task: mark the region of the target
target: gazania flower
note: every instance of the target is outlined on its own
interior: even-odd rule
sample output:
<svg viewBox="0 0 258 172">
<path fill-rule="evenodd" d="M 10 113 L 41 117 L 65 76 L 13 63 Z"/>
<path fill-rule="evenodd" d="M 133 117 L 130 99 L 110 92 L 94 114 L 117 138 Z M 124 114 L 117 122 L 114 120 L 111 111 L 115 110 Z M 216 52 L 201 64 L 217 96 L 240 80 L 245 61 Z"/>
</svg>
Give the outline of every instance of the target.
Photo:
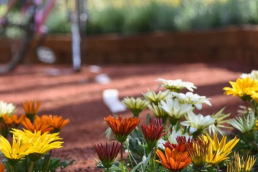
<svg viewBox="0 0 258 172">
<path fill-rule="evenodd" d="M 13 139 L 13 143 L 11 146 L 8 140 L 2 136 L 0 136 L 0 150 L 5 156 L 8 160 L 11 165 L 15 166 L 18 162 L 20 160 L 27 155 L 35 151 L 35 149 L 31 147 L 31 143 L 25 142 L 23 142 L 21 137 L 14 137 Z"/>
<path fill-rule="evenodd" d="M 0 101 L 0 117 L 2 117 L 4 115 L 12 115 L 15 110 L 15 106 L 11 103 L 7 103 L 3 101 Z"/>
<path fill-rule="evenodd" d="M 168 141 L 172 144 L 178 144 L 177 139 L 179 136 L 182 136 L 186 138 L 186 141 L 190 141 L 192 138 L 192 136 L 189 136 L 187 132 L 186 133 L 182 133 L 182 131 L 180 130 L 177 131 L 174 126 L 172 130 L 172 131 L 168 138 Z"/>
<path fill-rule="evenodd" d="M 185 137 L 183 136 L 179 136 L 176 138 L 177 142 L 176 144 L 170 143 L 168 140 L 164 145 L 164 147 L 169 147 L 172 151 L 172 149 L 176 149 L 179 152 L 183 152 L 187 151 L 186 145 L 189 144 L 190 146 L 193 140 Z"/>
<path fill-rule="evenodd" d="M 4 123 L 12 126 L 13 124 L 17 126 L 16 127 L 24 120 L 25 116 L 26 115 L 17 116 L 19 115 L 13 115 L 9 116 L 5 115 L 3 116 L 4 122 Z"/>
<path fill-rule="evenodd" d="M 229 121 L 226 119 L 224 119 L 230 116 L 230 113 L 226 114 L 223 113 L 224 109 L 224 108 L 222 109 L 218 112 L 216 114 L 212 114 L 211 117 L 215 119 L 215 123 L 210 125 L 209 126 L 208 131 L 209 129 L 209 134 L 211 134 L 218 133 L 222 135 L 225 135 L 225 132 L 220 128 L 225 128 L 229 129 L 232 127 L 230 127 L 223 125 Z"/>
<path fill-rule="evenodd" d="M 192 111 L 193 109 L 192 105 L 188 104 L 183 104 L 179 103 L 178 99 L 168 99 L 170 98 L 166 99 L 166 103 L 165 101 L 161 101 L 161 105 L 160 106 L 168 115 L 172 120 L 172 121 L 176 121 L 180 120 L 183 116 Z"/>
<path fill-rule="evenodd" d="M 251 73 L 244 73 L 239 77 L 244 78 L 248 77 L 255 80 L 258 80 L 258 70 L 252 70 Z"/>
<path fill-rule="evenodd" d="M 203 141 L 201 137 L 200 139 L 195 140 L 190 144 L 186 144 L 187 149 L 190 156 L 193 164 L 193 168 L 200 171 L 204 166 L 206 162 L 206 158 L 208 153 L 208 148 L 209 144 L 204 139 Z"/>
<path fill-rule="evenodd" d="M 232 160 L 228 162 L 227 163 L 227 172 L 251 172 L 256 160 L 257 159 L 253 156 L 246 156 L 246 158 L 243 157 L 243 155 L 240 159 L 239 153 L 234 153 L 234 160 Z"/>
<path fill-rule="evenodd" d="M 150 149 L 153 149 L 156 145 L 158 140 L 166 134 L 168 132 L 163 132 L 164 128 L 164 125 L 162 123 L 162 119 L 160 119 L 150 118 L 150 123 L 149 125 L 143 124 L 141 126 L 144 137 Z"/>
<path fill-rule="evenodd" d="M 214 135 L 214 139 L 211 139 L 209 135 L 203 136 L 204 141 L 205 140 L 208 140 L 209 145 L 208 149 L 208 153 L 206 158 L 206 162 L 212 165 L 216 165 L 222 161 L 228 159 L 228 155 L 229 155 L 236 144 L 238 143 L 239 139 L 237 138 L 236 137 L 228 142 L 227 141 L 227 136 L 223 136 L 223 138 L 219 142 L 216 132 Z"/>
<path fill-rule="evenodd" d="M 159 91 L 157 94 L 153 91 L 149 91 L 151 90 L 147 91 L 149 92 L 143 93 L 144 98 L 151 103 L 154 103 L 156 105 L 162 100 L 166 100 L 166 98 L 170 97 L 170 92 L 169 90 L 163 91 Z"/>
<path fill-rule="evenodd" d="M 119 142 L 113 142 L 113 143 L 109 145 L 107 142 L 105 145 L 100 144 L 94 145 L 95 150 L 97 153 L 100 160 L 105 168 L 110 168 L 112 165 L 114 161 L 118 154 L 121 147 L 121 143 L 120 145 Z"/>
<path fill-rule="evenodd" d="M 190 104 L 194 106 L 198 109 L 202 109 L 202 104 L 204 104 L 204 103 L 210 106 L 211 106 L 211 104 L 208 98 L 205 97 L 207 96 L 201 96 L 197 94 L 193 94 L 192 92 L 187 92 L 186 94 L 180 93 L 177 95 L 178 100 L 179 98 L 180 103 L 185 103 Z"/>
<path fill-rule="evenodd" d="M 241 117 L 237 117 L 233 119 L 228 120 L 228 123 L 241 132 L 244 133 L 251 131 L 255 128 L 256 122 L 256 120 L 255 115 L 253 111 L 250 111 L 249 114 L 240 116 Z"/>
<path fill-rule="evenodd" d="M 175 149 L 171 149 L 168 147 L 166 147 L 165 150 L 165 156 L 163 152 L 158 149 L 156 153 L 160 160 L 156 160 L 157 162 L 161 164 L 171 172 L 179 172 L 181 171 L 191 163 L 191 159 L 187 151 L 183 152 L 179 152 Z"/>
<path fill-rule="evenodd" d="M 29 101 L 31 100 L 27 101 L 24 103 L 23 102 L 23 107 L 27 118 L 31 119 L 29 120 L 33 119 L 32 121 L 33 121 L 37 113 L 41 104 L 41 102 L 39 101 Z"/>
<path fill-rule="evenodd" d="M 140 98 L 137 98 L 137 99 L 130 97 L 132 98 L 127 97 L 126 98 L 125 97 L 123 101 L 122 101 L 129 110 L 130 108 L 130 111 L 135 115 L 133 116 L 138 117 L 140 112 L 145 109 L 146 109 L 148 104 L 149 104 L 149 102 Z"/>
<path fill-rule="evenodd" d="M 111 115 L 106 118 L 104 118 L 104 119 L 109 126 L 112 130 L 116 136 L 116 139 L 120 142 L 122 143 L 125 142 L 126 139 L 129 134 L 137 127 L 141 120 L 136 117 L 132 118 L 126 118 L 123 120 L 122 121 L 122 116 L 119 116 L 119 118 L 113 117 Z"/>
<path fill-rule="evenodd" d="M 154 114 L 156 118 L 161 118 L 164 125 L 165 124 L 166 124 L 167 119 L 168 115 L 167 114 L 162 108 L 157 105 L 156 105 L 153 103 L 152 103 L 148 105 L 148 107 Z"/>
<path fill-rule="evenodd" d="M 51 134 L 47 132 L 43 133 L 40 131 L 30 132 L 32 131 L 27 130 L 21 131 L 23 130 L 13 129 L 13 131 L 11 131 L 15 137 L 20 137 L 23 143 L 28 143 L 32 144 L 29 146 L 34 149 L 30 153 L 30 158 L 32 158 L 32 160 L 35 160 L 43 155 L 47 152 L 53 149 L 61 148 L 63 142 L 59 141 L 62 140 L 59 136 L 59 133 L 55 133 Z"/>
<path fill-rule="evenodd" d="M 162 82 L 161 86 L 164 87 L 169 90 L 175 92 L 179 92 L 184 88 L 188 89 L 189 91 L 193 91 L 193 89 L 197 89 L 196 88 L 193 83 L 189 82 L 184 82 L 180 79 L 174 80 L 168 80 L 160 78 L 157 79 L 158 82 Z"/>
<path fill-rule="evenodd" d="M 254 91 L 258 91 L 258 81 L 256 80 L 254 80 L 248 77 L 244 78 L 240 78 L 235 81 L 237 82 L 228 82 L 231 84 L 232 88 L 228 87 L 223 88 L 224 91 L 225 89 L 225 93 L 226 95 L 230 95 L 232 94 L 233 96 L 237 96 L 245 100 L 251 99 L 250 98 L 250 97 Z"/>
<path fill-rule="evenodd" d="M 185 116 L 185 117 L 187 121 L 181 122 L 181 126 L 182 125 L 190 127 L 190 132 L 193 133 L 198 130 L 201 131 L 205 129 L 210 125 L 214 124 L 215 123 L 215 119 L 210 116 L 211 115 L 204 116 L 200 114 L 196 115 L 192 112 Z"/>
<path fill-rule="evenodd" d="M 5 167 L 4 163 L 1 163 L 0 168 L 0 172 L 4 172 L 5 171 Z"/>
<path fill-rule="evenodd" d="M 47 124 L 53 128 L 54 128 L 55 133 L 56 132 L 60 132 L 59 131 L 70 122 L 69 119 L 64 119 L 60 116 L 45 115 L 44 114 L 41 118 L 43 122 L 43 123 Z"/>
<path fill-rule="evenodd" d="M 41 131 L 42 133 L 47 132 L 49 132 L 53 130 L 53 126 L 52 128 L 49 124 L 44 123 L 40 117 L 36 116 L 36 118 L 34 122 L 33 123 L 27 118 L 26 118 L 22 121 L 22 125 L 23 125 L 25 129 L 30 130 L 32 132 L 37 131 Z"/>
</svg>

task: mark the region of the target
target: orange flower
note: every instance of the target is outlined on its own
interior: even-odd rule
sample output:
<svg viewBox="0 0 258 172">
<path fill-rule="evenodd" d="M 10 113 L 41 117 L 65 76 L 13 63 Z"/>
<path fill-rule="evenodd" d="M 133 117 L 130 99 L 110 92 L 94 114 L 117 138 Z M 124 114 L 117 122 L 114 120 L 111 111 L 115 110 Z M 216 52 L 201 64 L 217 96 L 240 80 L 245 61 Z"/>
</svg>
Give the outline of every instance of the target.
<svg viewBox="0 0 258 172">
<path fill-rule="evenodd" d="M 41 118 L 44 123 L 49 124 L 52 128 L 53 126 L 54 130 L 58 132 L 65 126 L 70 122 L 69 119 L 64 119 L 60 116 L 45 115 L 44 114 Z"/>
<path fill-rule="evenodd" d="M 9 115 L 5 115 L 3 116 L 4 122 L 5 124 L 9 124 L 10 125 L 14 124 L 18 126 L 24 119 L 25 117 L 25 115 L 17 116 L 19 115 L 15 115 L 7 116 Z"/>
<path fill-rule="evenodd" d="M 127 137 L 136 127 L 140 122 L 140 119 L 136 117 L 126 118 L 122 121 L 122 116 L 119 116 L 119 118 L 113 117 L 110 115 L 106 118 L 104 118 L 104 119 L 110 127 L 116 136 L 116 138 L 119 142 L 124 143 Z"/>
<path fill-rule="evenodd" d="M 25 129 L 32 131 L 30 132 L 41 131 L 43 133 L 52 131 L 53 130 L 53 126 L 52 128 L 49 124 L 44 123 L 42 119 L 40 117 L 36 116 L 36 118 L 32 124 L 31 121 L 27 118 L 24 119 L 24 121 L 22 121 L 22 125 L 23 125 Z"/>
<path fill-rule="evenodd" d="M 28 100 L 30 101 L 25 101 L 27 102 L 23 103 L 23 106 L 25 113 L 28 118 L 33 117 L 34 119 L 34 117 L 37 113 L 41 104 L 41 102 L 39 101 L 34 101 Z"/>
<path fill-rule="evenodd" d="M 156 152 L 157 156 L 161 159 L 161 161 L 157 160 L 156 161 L 161 164 L 171 172 L 179 172 L 181 171 L 191 163 L 191 159 L 187 151 L 183 152 L 179 152 L 175 149 L 172 150 L 168 147 L 166 147 L 165 150 L 165 154 L 164 156 L 163 152 L 158 149 Z"/>
<path fill-rule="evenodd" d="M 5 171 L 5 167 L 4 163 L 1 163 L 0 168 L 0 172 L 4 172 Z"/>
</svg>

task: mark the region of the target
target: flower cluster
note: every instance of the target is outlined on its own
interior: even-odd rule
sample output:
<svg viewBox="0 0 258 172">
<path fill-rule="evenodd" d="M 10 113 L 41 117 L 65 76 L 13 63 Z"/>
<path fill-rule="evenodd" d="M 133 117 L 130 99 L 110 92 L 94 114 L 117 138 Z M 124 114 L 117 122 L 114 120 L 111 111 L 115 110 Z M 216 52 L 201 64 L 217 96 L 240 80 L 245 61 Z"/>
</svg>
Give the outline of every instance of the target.
<svg viewBox="0 0 258 172">
<path fill-rule="evenodd" d="M 156 92 L 149 90 L 139 98 L 125 98 L 123 102 L 133 114 L 134 117 L 126 118 L 110 116 L 104 119 L 114 134 L 117 142 L 110 145 L 95 145 L 96 151 L 99 157 L 98 166 L 110 171 L 119 169 L 123 172 L 132 169 L 142 171 L 168 171 L 172 172 L 187 171 L 216 171 L 220 168 L 227 169 L 228 172 L 239 171 L 251 171 L 255 165 L 256 160 L 253 156 L 249 156 L 240 158 L 239 154 L 249 153 L 255 155 L 258 151 L 258 147 L 256 138 L 258 125 L 257 114 L 257 103 L 254 96 L 258 90 L 258 81 L 249 77 L 239 78 L 236 83 L 230 82 L 233 88 L 227 87 L 224 88 L 226 95 L 232 94 L 238 96 L 244 101 L 247 107 L 247 100 L 251 106 L 245 108 L 242 112 L 241 116 L 229 119 L 230 115 L 223 113 L 225 107 L 216 113 L 208 115 L 204 115 L 198 112 L 205 105 L 211 106 L 210 99 L 205 96 L 201 96 L 193 92 L 197 87 L 192 83 L 179 80 L 171 80 L 159 79 L 156 81 L 161 82 L 160 88 L 163 89 Z M 149 109 L 154 117 L 148 114 L 146 118 L 146 123 L 140 124 L 140 113 L 147 108 Z M 227 134 L 231 128 L 230 125 L 243 133 L 233 137 Z M 114 163 L 118 153 L 118 149 L 121 149 L 120 162 Z M 125 148 L 129 160 L 124 163 L 124 149 Z M 237 149 L 233 160 L 231 160 L 232 150 Z M 189 92 L 185 93 L 181 92 L 185 87 Z M 118 147 L 118 142 L 122 144 Z M 249 75 L 255 75 L 254 73 Z"/>
<path fill-rule="evenodd" d="M 41 102 L 36 101 L 26 101 L 23 105 L 24 111 L 25 113 L 21 115 L 13 114 L 15 107 L 13 104 L 8 104 L 1 101 L 0 130 L 1 134 L 0 139 L 0 150 L 3 154 L 5 159 L 4 164 L 0 166 L 3 172 L 5 168 L 9 171 L 10 168 L 12 172 L 16 171 L 48 171 L 49 165 L 49 161 L 51 161 L 51 150 L 61 148 L 63 143 L 59 135 L 60 130 L 69 123 L 69 119 L 64 119 L 60 116 L 47 115 L 39 116 L 37 114 L 39 110 Z M 34 166 L 34 162 L 41 163 L 41 168 Z M 9 143 L 10 135 L 12 138 L 12 144 Z M 61 164 L 55 167 L 56 168 L 60 166 L 61 168 Z M 74 163 L 70 160 L 70 164 Z M 29 163 L 31 165 L 28 167 Z"/>
</svg>

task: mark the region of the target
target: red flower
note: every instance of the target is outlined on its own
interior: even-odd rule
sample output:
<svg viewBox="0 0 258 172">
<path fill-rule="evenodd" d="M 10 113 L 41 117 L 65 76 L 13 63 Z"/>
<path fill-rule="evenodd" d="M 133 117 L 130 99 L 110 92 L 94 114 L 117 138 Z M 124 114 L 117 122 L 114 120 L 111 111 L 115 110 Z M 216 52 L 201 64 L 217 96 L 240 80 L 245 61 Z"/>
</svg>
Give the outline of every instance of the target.
<svg viewBox="0 0 258 172">
<path fill-rule="evenodd" d="M 123 120 L 122 121 L 122 116 L 119 116 L 119 118 L 113 117 L 111 115 L 106 118 L 104 118 L 104 119 L 110 127 L 116 136 L 116 139 L 120 142 L 122 143 L 125 142 L 126 139 L 129 134 L 137 127 L 141 120 L 136 117 L 126 118 Z"/>
<path fill-rule="evenodd" d="M 113 162 L 117 156 L 121 147 L 121 143 L 120 145 L 119 142 L 113 142 L 113 144 L 108 145 L 108 143 L 107 143 L 104 145 L 100 144 L 96 145 L 94 145 L 95 150 L 97 153 L 100 160 L 105 168 L 110 168 L 112 166 Z"/>
<path fill-rule="evenodd" d="M 150 125 L 144 124 L 141 125 L 142 131 L 145 139 L 149 147 L 150 146 L 152 148 L 156 146 L 157 141 L 167 133 L 168 132 L 163 132 L 164 128 L 164 125 L 162 123 L 162 119 L 152 118 L 150 118 Z"/>
</svg>

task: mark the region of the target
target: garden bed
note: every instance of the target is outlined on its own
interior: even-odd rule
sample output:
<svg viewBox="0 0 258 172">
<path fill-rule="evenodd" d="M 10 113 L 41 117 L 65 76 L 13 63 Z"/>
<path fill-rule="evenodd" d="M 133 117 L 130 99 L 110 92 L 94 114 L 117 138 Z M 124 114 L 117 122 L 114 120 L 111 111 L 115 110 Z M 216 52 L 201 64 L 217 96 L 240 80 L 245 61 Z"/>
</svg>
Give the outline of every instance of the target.
<svg viewBox="0 0 258 172">
<path fill-rule="evenodd" d="M 223 95 L 223 87 L 229 86 L 228 81 L 234 81 L 242 72 L 249 72 L 255 67 L 245 63 L 237 63 L 233 61 L 229 63 L 206 63 L 184 64 L 179 65 L 173 64 L 166 64 L 124 65 L 117 66 L 115 65 L 104 65 L 102 69 L 111 79 L 111 84 L 103 85 L 94 82 L 89 76 L 88 68 L 84 67 L 81 73 L 70 75 L 63 75 L 55 77 L 43 75 L 45 71 L 55 68 L 66 68 L 70 66 L 53 66 L 23 65 L 19 66 L 17 70 L 7 76 L 0 77 L 1 88 L 0 89 L 1 99 L 7 102 L 12 102 L 18 106 L 17 113 L 21 114 L 22 110 L 21 103 L 28 99 L 35 99 L 43 102 L 38 115 L 47 114 L 61 115 L 64 118 L 68 118 L 72 121 L 62 130 L 61 136 L 64 140 L 64 147 L 53 152 L 54 156 L 59 156 L 63 158 L 71 157 L 77 161 L 65 171 L 86 171 L 90 172 L 95 171 L 96 162 L 92 158 L 97 158 L 92 145 L 105 141 L 103 134 L 107 126 L 103 121 L 104 117 L 108 116 L 110 112 L 104 104 L 102 98 L 102 91 L 105 89 L 114 88 L 119 90 L 121 100 L 126 96 L 131 96 L 138 97 L 149 88 L 156 91 L 157 85 L 156 78 L 177 79 L 193 82 L 198 88 L 196 92 L 201 95 L 204 95 L 211 99 L 212 106 L 204 106 L 201 113 L 205 115 L 217 112 L 217 111 L 226 106 L 225 112 L 231 112 L 233 116 L 237 114 L 238 106 L 242 103 L 240 99 L 229 96 Z M 119 114 L 125 116 L 131 116 L 131 112 L 127 111 Z M 144 121 L 147 112 L 145 111 L 139 117 Z"/>
</svg>

